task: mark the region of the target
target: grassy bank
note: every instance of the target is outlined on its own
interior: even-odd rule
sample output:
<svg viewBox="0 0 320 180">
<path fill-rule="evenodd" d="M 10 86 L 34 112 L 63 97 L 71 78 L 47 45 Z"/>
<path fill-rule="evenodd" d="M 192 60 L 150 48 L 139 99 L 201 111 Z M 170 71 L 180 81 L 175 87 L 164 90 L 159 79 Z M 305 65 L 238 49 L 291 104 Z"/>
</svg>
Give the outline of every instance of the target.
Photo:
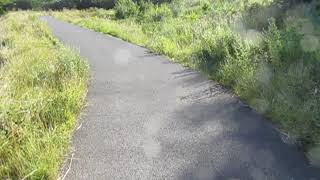
<svg viewBox="0 0 320 180">
<path fill-rule="evenodd" d="M 134 43 L 145 46 L 156 52 L 164 54 L 176 61 L 207 73 L 209 77 L 214 79 L 227 86 L 233 88 L 236 94 L 258 111 L 267 115 L 283 129 L 284 129 L 293 140 L 304 147 L 309 148 L 319 145 L 320 141 L 320 96 L 319 91 L 320 83 L 319 6 L 316 2 L 311 3 L 290 3 L 290 1 L 253 0 L 233 2 L 229 1 L 192 0 L 188 1 L 176 0 L 170 3 L 153 4 L 142 1 L 135 3 L 129 0 L 119 0 L 114 10 L 91 9 L 87 10 L 67 10 L 60 12 L 51 12 L 56 17 L 69 22 L 101 32 L 113 35 Z"/>
<path fill-rule="evenodd" d="M 71 134 L 74 128 L 77 116 L 83 105 L 87 87 L 88 67 L 80 57 L 71 50 L 66 48 L 52 36 L 45 23 L 40 21 L 36 13 L 26 12 L 16 12 L 0 17 L 0 60 L 1 64 L 0 69 L 0 179 L 56 179 L 59 167 L 63 161 L 63 157 L 68 151 L 68 146 Z"/>
</svg>

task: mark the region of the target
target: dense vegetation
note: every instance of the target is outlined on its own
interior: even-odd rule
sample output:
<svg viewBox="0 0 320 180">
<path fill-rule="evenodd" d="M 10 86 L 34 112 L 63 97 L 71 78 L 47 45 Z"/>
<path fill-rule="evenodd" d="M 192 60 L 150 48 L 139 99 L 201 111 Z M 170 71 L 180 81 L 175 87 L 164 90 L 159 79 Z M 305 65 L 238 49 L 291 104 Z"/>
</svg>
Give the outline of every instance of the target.
<svg viewBox="0 0 320 180">
<path fill-rule="evenodd" d="M 0 15 L 4 14 L 5 10 L 6 10 L 6 6 L 12 2 L 9 0 L 1 0 L 0 3 Z"/>
<path fill-rule="evenodd" d="M 68 145 L 72 131 L 76 122 L 76 118 L 83 104 L 86 91 L 87 71 L 88 67 L 75 53 L 61 45 L 51 34 L 43 21 L 42 23 L 35 13 L 27 12 L 19 12 L 15 13 L 10 13 L 0 18 L 0 136 L 0 179 L 56 179 L 58 170 L 63 158 L 68 149 Z"/>
<path fill-rule="evenodd" d="M 70 10 L 52 13 L 59 18 L 98 31 L 110 34 L 147 47 L 156 52 L 166 54 L 174 60 L 207 73 L 212 78 L 234 89 L 235 93 L 254 108 L 270 117 L 298 143 L 307 148 L 313 147 L 320 144 L 320 64 L 319 3 L 315 1 L 304 2 L 300 1 L 248 0 L 227 1 L 223 0 L 177 0 L 167 3 L 152 3 L 144 1 L 118 0 L 114 10 L 91 9 L 87 10 Z"/>
<path fill-rule="evenodd" d="M 115 3 L 115 0 L 0 0 L 0 14 L 3 14 L 5 10 L 24 9 L 22 10 L 30 9 L 34 9 L 38 10 L 43 9 L 47 9 L 60 10 L 64 8 L 73 8 L 82 9 L 92 7 L 106 8 L 108 9 L 113 7 Z"/>
</svg>

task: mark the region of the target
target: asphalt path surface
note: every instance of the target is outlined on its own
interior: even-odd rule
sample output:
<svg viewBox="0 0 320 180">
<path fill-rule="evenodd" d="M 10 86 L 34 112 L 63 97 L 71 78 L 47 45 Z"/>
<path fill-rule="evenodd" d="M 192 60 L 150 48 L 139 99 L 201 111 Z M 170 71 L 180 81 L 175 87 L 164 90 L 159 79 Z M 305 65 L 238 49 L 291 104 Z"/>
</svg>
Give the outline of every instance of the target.
<svg viewBox="0 0 320 180">
<path fill-rule="evenodd" d="M 80 126 L 73 136 L 74 157 L 66 179 L 72 179 L 135 180 L 173 179 L 182 180 L 186 179 L 205 180 L 214 179 L 221 180 L 225 179 L 264 180 L 300 180 L 319 179 L 319 169 L 315 169 L 309 166 L 304 154 L 297 149 L 287 138 L 277 131 L 273 127 L 264 117 L 242 103 L 228 91 L 215 82 L 207 79 L 204 75 L 171 62 L 165 57 L 154 54 L 146 49 L 107 35 L 102 34 L 60 21 L 50 17 L 41 17 L 51 28 L 55 36 L 67 45 L 79 50 L 82 57 L 88 60 L 91 70 L 91 77 L 87 99 L 88 103 L 79 122 Z"/>
</svg>

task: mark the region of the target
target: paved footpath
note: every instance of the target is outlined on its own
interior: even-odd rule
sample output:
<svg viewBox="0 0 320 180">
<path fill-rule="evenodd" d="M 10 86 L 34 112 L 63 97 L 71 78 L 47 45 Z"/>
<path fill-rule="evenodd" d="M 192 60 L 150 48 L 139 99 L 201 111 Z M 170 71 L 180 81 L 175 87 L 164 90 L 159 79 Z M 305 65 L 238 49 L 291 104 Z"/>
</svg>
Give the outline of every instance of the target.
<svg viewBox="0 0 320 180">
<path fill-rule="evenodd" d="M 303 153 L 299 152 L 296 147 L 287 143 L 280 133 L 273 129 L 270 122 L 244 105 L 229 92 L 213 81 L 208 80 L 205 76 L 176 64 L 169 62 L 167 58 L 150 53 L 147 49 L 131 44 L 110 36 L 98 33 L 48 17 L 43 17 L 53 31 L 56 37 L 69 46 L 79 49 L 81 56 L 87 59 L 91 67 L 91 79 L 88 96 L 88 104 L 80 121 L 82 125 L 75 133 L 73 139 L 74 159 L 66 179 L 79 180 L 99 179 L 104 180 L 168 180 L 172 179 L 181 180 L 189 179 L 202 180 L 229 180 L 233 179 L 250 180 L 300 180 L 319 179 L 320 170 L 311 168 L 308 164 Z"/>
</svg>

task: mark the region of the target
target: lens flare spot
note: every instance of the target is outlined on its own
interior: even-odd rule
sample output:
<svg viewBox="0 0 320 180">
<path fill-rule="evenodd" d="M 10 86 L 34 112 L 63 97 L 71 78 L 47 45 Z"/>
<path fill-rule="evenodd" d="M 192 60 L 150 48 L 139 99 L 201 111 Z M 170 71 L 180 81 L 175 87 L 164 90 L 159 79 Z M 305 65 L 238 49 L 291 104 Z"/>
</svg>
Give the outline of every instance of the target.
<svg viewBox="0 0 320 180">
<path fill-rule="evenodd" d="M 114 63 L 117 65 L 121 65 L 123 66 L 128 65 L 131 55 L 131 54 L 128 50 L 118 49 L 120 50 L 116 50 L 116 52 L 114 54 Z"/>
<path fill-rule="evenodd" d="M 148 139 L 144 142 L 143 147 L 144 152 L 148 158 L 154 158 L 158 156 L 161 151 L 161 144 L 157 141 L 153 139 L 149 138 L 151 139 Z"/>
</svg>

